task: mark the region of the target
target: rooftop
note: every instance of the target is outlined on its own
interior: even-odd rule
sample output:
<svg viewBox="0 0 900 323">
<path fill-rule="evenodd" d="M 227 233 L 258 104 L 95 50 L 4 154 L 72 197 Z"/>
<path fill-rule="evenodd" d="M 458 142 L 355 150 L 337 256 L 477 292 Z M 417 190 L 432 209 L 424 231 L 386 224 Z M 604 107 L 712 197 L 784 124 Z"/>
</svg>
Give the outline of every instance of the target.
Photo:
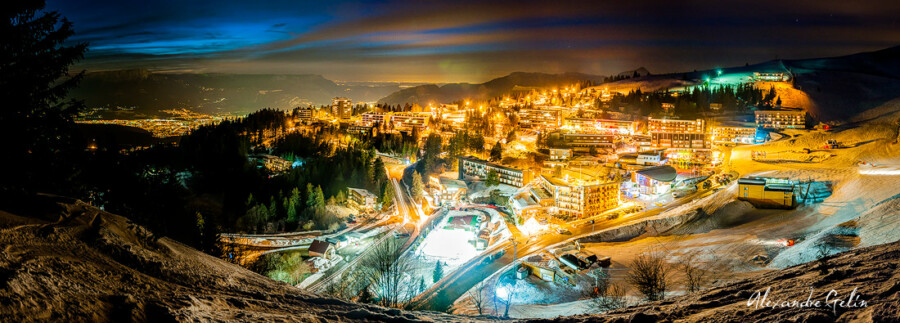
<svg viewBox="0 0 900 323">
<path fill-rule="evenodd" d="M 650 178 L 656 180 L 660 182 L 671 182 L 675 180 L 677 176 L 677 171 L 672 166 L 668 165 L 664 165 L 662 166 L 650 167 L 636 171 L 636 173 Z"/>
</svg>

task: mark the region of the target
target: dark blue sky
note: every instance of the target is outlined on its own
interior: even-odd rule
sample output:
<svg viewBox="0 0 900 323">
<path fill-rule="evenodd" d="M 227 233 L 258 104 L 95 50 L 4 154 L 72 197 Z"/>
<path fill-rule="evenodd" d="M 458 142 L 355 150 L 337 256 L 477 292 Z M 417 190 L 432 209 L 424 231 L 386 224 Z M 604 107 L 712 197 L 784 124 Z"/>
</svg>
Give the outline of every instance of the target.
<svg viewBox="0 0 900 323">
<path fill-rule="evenodd" d="M 332 1 L 158 1 L 48 0 L 47 9 L 59 11 L 76 25 L 75 40 L 90 42 L 90 51 L 78 67 L 94 70 L 145 68 L 161 71 L 317 74 L 336 80 L 388 81 L 479 82 L 514 71 L 559 72 L 574 71 L 605 75 L 644 66 L 656 74 L 764 61 L 776 58 L 800 58 L 841 55 L 900 45 L 900 1 L 721 1 L 595 1 L 585 2 L 539 1 L 486 2 L 482 1 L 382 1 L 360 2 Z"/>
</svg>

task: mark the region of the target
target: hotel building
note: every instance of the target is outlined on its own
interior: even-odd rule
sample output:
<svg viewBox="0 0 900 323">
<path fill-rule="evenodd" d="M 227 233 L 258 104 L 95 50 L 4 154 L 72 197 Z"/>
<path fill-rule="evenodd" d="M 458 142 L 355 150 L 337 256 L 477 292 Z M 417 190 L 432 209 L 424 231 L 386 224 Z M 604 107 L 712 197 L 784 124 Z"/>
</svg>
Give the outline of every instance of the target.
<svg viewBox="0 0 900 323">
<path fill-rule="evenodd" d="M 767 129 L 781 130 L 784 129 L 802 129 L 806 128 L 806 111 L 799 109 L 791 109 L 783 108 L 776 110 L 759 110 L 755 111 L 755 118 L 757 127 Z"/>
<path fill-rule="evenodd" d="M 349 119 L 352 114 L 352 103 L 350 99 L 346 98 L 339 97 L 333 99 L 331 107 L 332 114 L 335 118 L 342 119 Z"/>
<path fill-rule="evenodd" d="M 578 218 L 589 218 L 600 214 L 619 205 L 619 185 L 615 182 L 601 182 L 596 180 L 588 181 L 581 181 L 572 177 L 566 178 L 559 178 L 547 175 L 540 175 L 538 185 L 540 190 L 545 190 L 554 201 L 552 209 L 558 214 Z"/>
<path fill-rule="evenodd" d="M 471 156 L 469 157 L 459 157 L 459 180 L 476 177 L 483 180 L 487 178 L 488 173 L 493 169 L 498 173 L 500 183 L 518 187 L 522 187 L 526 184 L 530 183 L 533 179 L 533 172 L 530 170 L 525 170 L 508 167 L 497 164 Z"/>
<path fill-rule="evenodd" d="M 518 114 L 519 118 L 519 123 L 521 127 L 526 128 L 553 129 L 560 127 L 562 123 L 562 111 L 558 109 L 521 109 Z"/>
</svg>

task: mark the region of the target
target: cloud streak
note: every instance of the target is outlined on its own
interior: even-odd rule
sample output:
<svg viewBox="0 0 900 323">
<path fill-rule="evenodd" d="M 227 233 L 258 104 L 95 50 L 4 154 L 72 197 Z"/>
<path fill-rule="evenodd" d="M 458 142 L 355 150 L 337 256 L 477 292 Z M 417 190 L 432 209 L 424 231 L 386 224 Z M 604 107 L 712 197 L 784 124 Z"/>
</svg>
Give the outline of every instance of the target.
<svg viewBox="0 0 900 323">
<path fill-rule="evenodd" d="M 92 69 L 142 68 L 207 72 L 263 73 L 313 73 L 340 80 L 480 81 L 514 71 L 614 73 L 644 65 L 654 72 L 680 71 L 781 58 L 840 55 L 898 45 L 900 4 L 888 0 L 856 4 L 843 1 L 720 1 L 686 2 L 658 1 L 605 3 L 597 2 L 508 1 L 490 2 L 461 0 L 449 3 L 426 1 L 392 2 L 322 2 L 268 1 L 261 3 L 226 0 L 214 2 L 168 1 L 140 3 L 100 0 L 74 1 L 50 0 L 47 9 L 58 10 L 75 23 L 77 41 L 90 41 L 91 49 L 81 67 Z"/>
</svg>

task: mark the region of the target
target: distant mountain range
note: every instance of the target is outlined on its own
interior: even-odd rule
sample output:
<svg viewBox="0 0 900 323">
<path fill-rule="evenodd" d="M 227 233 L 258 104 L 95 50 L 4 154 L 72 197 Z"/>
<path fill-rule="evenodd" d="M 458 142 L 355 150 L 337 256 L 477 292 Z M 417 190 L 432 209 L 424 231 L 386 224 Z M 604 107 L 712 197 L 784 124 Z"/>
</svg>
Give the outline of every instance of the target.
<svg viewBox="0 0 900 323">
<path fill-rule="evenodd" d="M 108 107 L 108 111 L 101 113 L 103 118 L 138 118 L 164 116 L 161 110 L 184 108 L 203 113 L 222 113 L 245 114 L 262 108 L 291 109 L 298 106 L 330 104 L 333 97 L 348 97 L 354 102 L 376 102 L 397 105 L 410 104 L 445 103 L 466 99 L 487 99 L 504 95 L 514 90 L 568 85 L 587 80 L 602 82 L 603 76 L 576 73 L 554 74 L 517 72 L 479 84 L 453 83 L 440 85 L 419 83 L 404 89 L 397 83 L 356 83 L 338 84 L 319 75 L 198 74 L 178 74 L 154 73 L 147 70 L 121 70 L 88 73 L 79 86 L 70 93 L 70 97 L 83 100 L 89 108 Z"/>
<path fill-rule="evenodd" d="M 505 76 L 496 78 L 486 82 L 477 84 L 465 83 L 452 83 L 439 86 L 430 84 L 407 88 L 391 94 L 377 102 L 394 105 L 410 103 L 423 105 L 431 103 L 435 104 L 452 102 L 467 99 L 484 100 L 505 95 L 516 89 L 526 90 L 530 88 L 541 88 L 571 85 L 583 81 L 593 81 L 598 83 L 603 81 L 603 76 L 575 73 L 554 74 L 515 72 Z"/>
<path fill-rule="evenodd" d="M 337 83 L 318 75 L 193 74 L 151 73 L 145 69 L 88 73 L 78 88 L 70 92 L 70 97 L 84 100 L 89 107 L 109 107 L 111 111 L 104 113 L 103 117 L 134 118 L 164 116 L 160 111 L 165 109 L 188 108 L 196 112 L 245 114 L 263 108 L 290 109 L 298 106 L 330 104 L 333 97 L 348 97 L 354 102 L 375 102 L 392 105 L 449 103 L 466 99 L 484 100 L 507 95 L 515 91 L 569 85 L 584 81 L 604 82 L 604 76 L 576 73 L 553 74 L 517 72 L 482 83 L 416 84 L 382 83 Z M 744 66 L 710 70 L 652 75 L 643 67 L 617 74 L 631 78 L 603 84 L 606 89 L 617 90 L 640 88 L 645 91 L 672 89 L 699 84 L 721 71 L 723 79 L 733 75 L 748 75 L 754 72 L 784 72 L 793 76 L 793 83 L 780 87 L 779 91 L 786 90 L 785 96 L 799 94 L 812 115 L 824 121 L 846 118 L 900 96 L 900 46 L 882 50 L 839 57 L 795 60 L 778 60 Z"/>
<path fill-rule="evenodd" d="M 159 116 L 161 110 L 181 108 L 188 108 L 194 111 L 204 113 L 228 112 L 238 114 L 243 114 L 263 108 L 290 109 L 296 106 L 329 104 L 334 97 L 348 97 L 355 102 L 372 102 L 400 89 L 400 84 L 394 83 L 339 84 L 318 75 L 265 75 L 243 74 L 175 74 L 155 73 L 145 70 L 120 70 L 88 73 L 79 86 L 70 93 L 70 97 L 84 100 L 88 107 L 110 107 L 112 111 L 107 113 L 123 117 L 132 116 L 136 117 Z"/>
</svg>

